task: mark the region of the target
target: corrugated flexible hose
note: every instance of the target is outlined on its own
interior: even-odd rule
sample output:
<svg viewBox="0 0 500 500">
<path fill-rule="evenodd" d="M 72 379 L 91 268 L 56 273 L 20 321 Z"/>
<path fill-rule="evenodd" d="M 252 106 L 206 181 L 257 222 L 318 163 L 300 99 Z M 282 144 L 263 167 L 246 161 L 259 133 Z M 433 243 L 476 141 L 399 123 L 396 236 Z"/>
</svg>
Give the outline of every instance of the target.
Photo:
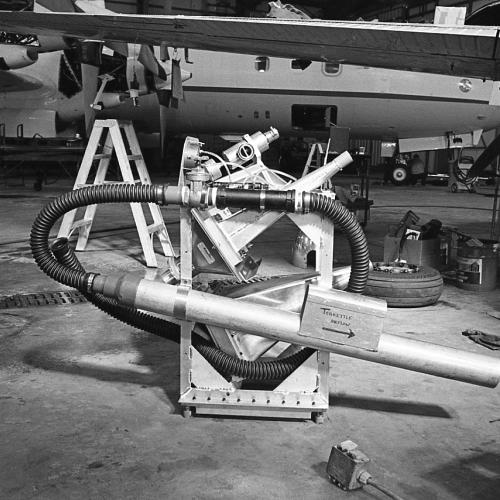
<svg viewBox="0 0 500 500">
<path fill-rule="evenodd" d="M 94 186 L 77 190 L 64 194 L 44 207 L 35 220 L 32 229 L 30 242 L 33 255 L 40 269 L 55 280 L 78 289 L 96 306 L 113 317 L 131 326 L 141 329 L 170 340 L 179 341 L 178 333 L 173 331 L 169 322 L 131 307 L 122 305 L 116 300 L 89 291 L 88 286 L 95 274 L 86 272 L 65 238 L 57 239 L 50 249 L 48 241 L 50 231 L 56 221 L 67 212 L 76 208 L 98 203 L 133 202 L 158 203 L 162 186 L 117 184 L 111 185 Z M 199 337 L 194 337 L 193 341 L 200 352 L 216 369 L 225 374 L 255 380 L 267 380 L 283 378 L 290 374 L 315 351 L 310 348 L 305 348 L 298 352 L 282 359 L 249 361 L 239 359 L 218 349 Z M 320 194 L 314 193 L 311 200 L 311 211 L 319 212 L 330 218 L 345 231 L 350 242 L 353 256 L 352 270 L 348 290 L 357 293 L 363 292 L 367 277 L 369 261 L 366 239 L 362 230 L 353 215 L 338 202 Z"/>
</svg>

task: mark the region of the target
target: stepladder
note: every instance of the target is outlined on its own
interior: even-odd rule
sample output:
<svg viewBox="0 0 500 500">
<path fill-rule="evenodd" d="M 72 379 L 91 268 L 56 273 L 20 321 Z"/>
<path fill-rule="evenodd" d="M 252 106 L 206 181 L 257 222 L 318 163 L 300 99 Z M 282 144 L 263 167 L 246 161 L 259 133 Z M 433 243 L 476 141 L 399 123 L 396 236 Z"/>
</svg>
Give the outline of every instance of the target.
<svg viewBox="0 0 500 500">
<path fill-rule="evenodd" d="M 324 166 L 328 161 L 328 156 L 330 149 L 331 139 L 326 144 L 317 142 L 310 144 L 308 156 L 304 169 L 302 173 L 302 177 L 304 177 L 312 170 Z M 325 189 L 332 189 L 332 182 L 329 178 L 322 187 Z"/>
<path fill-rule="evenodd" d="M 147 168 L 132 122 L 113 119 L 95 121 L 74 185 L 74 189 L 79 189 L 90 186 L 112 183 L 152 184 Z M 131 209 L 144 255 L 145 262 L 148 267 L 158 267 L 158 262 L 154 249 L 154 236 L 158 238 L 161 247 L 171 269 L 177 269 L 176 256 L 159 206 L 154 203 L 145 204 L 147 209 L 141 203 L 130 203 Z M 65 214 L 58 233 L 58 237 L 70 237 L 73 233 L 78 232 L 76 251 L 84 251 L 87 245 L 98 206 L 94 204 L 86 207 L 83 217 L 77 219 L 77 209 L 73 210 Z M 116 156 L 122 180 L 114 181 L 106 180 L 112 157 Z M 94 179 L 90 180 L 96 164 Z"/>
</svg>

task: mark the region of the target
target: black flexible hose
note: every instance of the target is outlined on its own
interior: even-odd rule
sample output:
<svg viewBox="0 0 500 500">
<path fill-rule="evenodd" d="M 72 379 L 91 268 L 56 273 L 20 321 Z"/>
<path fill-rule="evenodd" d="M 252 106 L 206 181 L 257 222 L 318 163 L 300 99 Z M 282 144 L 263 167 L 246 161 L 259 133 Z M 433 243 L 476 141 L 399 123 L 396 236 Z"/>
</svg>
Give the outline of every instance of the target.
<svg viewBox="0 0 500 500">
<path fill-rule="evenodd" d="M 92 204 L 125 202 L 158 203 L 163 200 L 163 186 L 115 184 L 94 186 L 72 191 L 57 198 L 44 207 L 35 220 L 32 227 L 30 243 L 34 258 L 41 270 L 57 281 L 80 290 L 94 304 L 110 315 L 130 325 L 171 340 L 177 340 L 167 332 L 171 332 L 170 323 L 154 316 L 142 312 L 132 307 L 124 306 L 116 301 L 98 294 L 92 294 L 89 287 L 95 274 L 86 272 L 67 243 L 59 242 L 50 250 L 48 240 L 50 231 L 55 222 L 68 211 Z M 230 374 L 254 380 L 273 379 L 286 377 L 313 353 L 314 349 L 306 348 L 286 358 L 267 361 L 248 361 L 233 357 L 209 345 L 202 340 L 196 346 L 215 368 L 226 374 Z M 352 248 L 352 267 L 348 290 L 355 293 L 362 293 L 368 274 L 369 259 L 366 239 L 360 225 L 351 213 L 337 201 L 320 194 L 313 194 L 311 201 L 311 211 L 322 213 L 340 226 L 346 233 Z"/>
<path fill-rule="evenodd" d="M 332 222 L 338 225 L 346 235 L 350 245 L 352 258 L 350 279 L 347 290 L 353 293 L 363 293 L 365 288 L 369 272 L 369 252 L 366 237 L 362 228 L 354 215 L 343 205 L 337 200 L 331 198 L 320 193 L 312 193 L 311 197 L 310 208 L 310 212 L 319 212 L 332 220 Z"/>
<path fill-rule="evenodd" d="M 294 354 L 283 358 L 265 361 L 263 360 L 249 361 L 240 359 L 230 355 L 206 343 L 200 343 L 195 346 L 203 356 L 219 371 L 224 374 L 230 374 L 251 380 L 269 380 L 282 379 L 287 377 L 316 351 L 311 348 L 304 348 Z"/>
<path fill-rule="evenodd" d="M 57 261 L 50 250 L 48 241 L 50 230 L 57 220 L 67 212 L 80 207 L 98 203 L 126 202 L 153 203 L 159 202 L 158 188 L 163 192 L 163 186 L 122 184 L 111 185 L 100 185 L 79 189 L 66 193 L 52 201 L 41 210 L 34 222 L 31 230 L 30 243 L 33 256 L 40 269 L 53 279 L 59 282 L 84 292 L 88 290 L 88 286 L 95 274 L 86 272 L 82 269 L 71 269 Z"/>
<path fill-rule="evenodd" d="M 198 336 L 193 336 L 193 344 L 201 354 L 208 360 L 211 365 L 221 373 L 227 375 L 232 375 L 251 380 L 270 380 L 286 378 L 291 373 L 310 356 L 315 352 L 312 348 L 305 348 L 294 354 L 281 359 L 265 361 L 264 360 L 248 361 L 237 358 L 208 344 L 205 340 Z M 135 308 L 122 305 L 116 300 L 97 293 L 91 293 L 83 291 L 83 295 L 93 304 L 104 312 L 130 326 L 146 331 L 159 337 L 179 343 L 178 331 L 173 329 L 171 323 L 161 318 L 142 312 Z M 84 272 L 84 269 L 68 242 L 67 238 L 57 238 L 51 246 L 52 253 L 60 264 L 75 271 Z"/>
</svg>

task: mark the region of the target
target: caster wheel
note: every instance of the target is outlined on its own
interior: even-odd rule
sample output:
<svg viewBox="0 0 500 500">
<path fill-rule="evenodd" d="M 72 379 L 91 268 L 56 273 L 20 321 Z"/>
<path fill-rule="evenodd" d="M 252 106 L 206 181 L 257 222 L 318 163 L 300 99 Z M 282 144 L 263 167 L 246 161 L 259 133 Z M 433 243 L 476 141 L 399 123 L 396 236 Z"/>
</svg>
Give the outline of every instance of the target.
<svg viewBox="0 0 500 500">
<path fill-rule="evenodd" d="M 325 420 L 325 412 L 317 412 L 312 414 L 312 419 L 314 423 L 319 424 L 323 424 Z"/>
<path fill-rule="evenodd" d="M 183 417 L 186 418 L 191 418 L 192 416 L 192 408 L 190 407 L 184 407 L 183 410 Z"/>
<path fill-rule="evenodd" d="M 458 191 L 458 185 L 456 183 L 452 183 L 450 186 L 450 191 L 453 193 L 457 193 Z"/>
</svg>

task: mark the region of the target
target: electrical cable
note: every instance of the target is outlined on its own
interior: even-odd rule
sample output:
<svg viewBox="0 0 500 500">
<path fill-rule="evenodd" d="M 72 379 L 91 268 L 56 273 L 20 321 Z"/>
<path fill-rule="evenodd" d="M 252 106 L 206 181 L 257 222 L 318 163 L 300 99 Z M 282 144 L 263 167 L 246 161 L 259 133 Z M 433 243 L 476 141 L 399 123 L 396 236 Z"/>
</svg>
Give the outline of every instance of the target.
<svg viewBox="0 0 500 500">
<path fill-rule="evenodd" d="M 394 500 L 404 500 L 402 497 L 396 494 L 384 486 L 380 484 L 374 480 L 371 477 L 367 479 L 366 484 L 371 486 L 383 493 L 390 498 Z"/>
<path fill-rule="evenodd" d="M 278 175 L 278 176 L 287 178 L 291 181 L 293 182 L 297 181 L 297 178 L 294 176 L 281 171 L 276 169 L 272 169 L 268 168 L 268 171 L 272 172 Z"/>
<path fill-rule="evenodd" d="M 219 163 L 215 165 L 218 166 L 220 165 L 223 166 L 227 173 L 228 178 L 229 176 L 229 180 L 231 183 L 231 173 L 227 163 L 223 158 L 216 154 L 212 152 L 203 150 L 200 150 L 200 154 L 205 155 L 207 155 L 212 157 L 219 161 Z"/>
</svg>

